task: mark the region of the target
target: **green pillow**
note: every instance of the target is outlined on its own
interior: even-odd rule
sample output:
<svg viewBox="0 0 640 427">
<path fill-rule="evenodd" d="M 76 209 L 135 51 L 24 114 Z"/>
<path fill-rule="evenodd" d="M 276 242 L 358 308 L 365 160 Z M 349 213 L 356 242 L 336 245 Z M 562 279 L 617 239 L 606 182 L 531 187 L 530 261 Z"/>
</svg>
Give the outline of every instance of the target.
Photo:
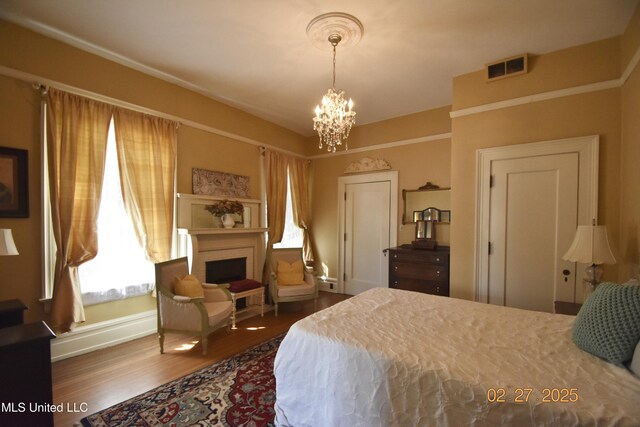
<svg viewBox="0 0 640 427">
<path fill-rule="evenodd" d="M 632 359 L 634 350 L 640 338 L 640 286 L 621 285 L 614 283 L 602 283 L 582 306 L 575 320 L 572 337 L 575 344 L 583 350 L 616 364 L 621 364 Z"/>
</svg>

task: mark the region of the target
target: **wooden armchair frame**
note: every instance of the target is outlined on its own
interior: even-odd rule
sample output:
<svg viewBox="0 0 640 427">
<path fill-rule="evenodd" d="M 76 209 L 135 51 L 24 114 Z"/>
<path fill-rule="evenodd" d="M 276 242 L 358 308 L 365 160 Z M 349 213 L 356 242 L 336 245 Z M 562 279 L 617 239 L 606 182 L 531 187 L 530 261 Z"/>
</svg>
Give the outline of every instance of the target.
<svg viewBox="0 0 640 427">
<path fill-rule="evenodd" d="M 161 354 L 164 353 L 164 339 L 165 333 L 174 333 L 190 335 L 197 335 L 201 336 L 202 351 L 203 355 L 207 355 L 208 335 L 226 325 L 229 331 L 232 311 L 231 295 L 227 289 L 228 285 L 216 285 L 203 283 L 204 298 L 193 298 L 175 295 L 173 291 L 173 282 L 176 277 L 182 278 L 189 273 L 187 257 L 183 257 L 155 264 L 156 287 L 157 295 L 157 328 Z M 214 324 L 210 324 L 210 315 L 217 319 Z M 215 304 L 227 302 L 229 304 Z"/>
<path fill-rule="evenodd" d="M 277 264 L 278 260 L 283 260 L 291 263 L 297 260 L 302 260 L 302 248 L 283 248 L 279 249 L 273 249 L 271 253 L 271 258 L 269 261 L 270 274 L 269 275 L 269 290 L 274 306 L 275 316 L 278 316 L 278 303 L 300 301 L 314 299 L 314 312 L 317 308 L 318 290 L 318 285 L 313 270 L 305 268 L 304 275 L 305 283 L 313 285 L 313 289 L 311 292 L 297 295 L 281 296 L 281 290 L 284 289 L 291 291 L 295 290 L 296 286 L 281 286 L 278 284 L 277 269 Z"/>
</svg>

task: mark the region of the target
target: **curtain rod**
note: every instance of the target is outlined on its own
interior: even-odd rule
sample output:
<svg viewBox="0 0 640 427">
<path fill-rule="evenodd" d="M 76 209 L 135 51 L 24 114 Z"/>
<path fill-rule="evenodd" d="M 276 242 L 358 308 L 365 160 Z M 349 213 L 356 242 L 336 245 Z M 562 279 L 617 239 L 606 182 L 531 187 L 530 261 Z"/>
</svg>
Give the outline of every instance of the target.
<svg viewBox="0 0 640 427">
<path fill-rule="evenodd" d="M 41 90 L 41 86 L 47 87 L 51 87 L 91 99 L 142 113 L 153 115 L 178 122 L 183 125 L 210 133 L 253 145 L 266 147 L 273 150 L 278 151 L 298 157 L 306 158 L 306 156 L 262 142 L 226 131 L 175 115 L 165 113 L 97 93 L 32 74 L 0 65 L 0 74 L 9 77 L 19 80 L 32 83 L 34 89 Z"/>
</svg>

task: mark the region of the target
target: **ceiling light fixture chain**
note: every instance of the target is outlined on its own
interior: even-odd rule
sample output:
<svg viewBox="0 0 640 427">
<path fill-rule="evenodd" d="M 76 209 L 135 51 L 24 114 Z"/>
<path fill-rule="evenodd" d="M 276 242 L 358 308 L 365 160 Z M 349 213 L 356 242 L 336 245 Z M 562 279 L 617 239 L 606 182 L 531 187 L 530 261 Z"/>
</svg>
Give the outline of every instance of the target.
<svg viewBox="0 0 640 427">
<path fill-rule="evenodd" d="M 334 34 L 329 36 L 329 41 L 332 45 L 333 49 L 333 74 L 332 87 L 335 91 L 336 68 L 336 48 L 338 44 L 342 39 L 342 37 L 338 34 Z"/>
<path fill-rule="evenodd" d="M 355 122 L 355 113 L 352 100 L 346 101 L 344 97 L 344 91 L 335 89 L 336 69 L 336 49 L 342 38 L 339 34 L 332 34 L 327 38 L 333 47 L 333 72 L 332 87 L 328 90 L 327 94 L 323 96 L 321 104 L 316 106 L 314 120 L 314 130 L 318 131 L 319 139 L 319 149 L 326 145 L 327 151 L 331 152 L 335 152 L 338 146 L 345 144 L 345 150 L 348 149 L 347 139 L 349 135 L 351 128 Z"/>
</svg>

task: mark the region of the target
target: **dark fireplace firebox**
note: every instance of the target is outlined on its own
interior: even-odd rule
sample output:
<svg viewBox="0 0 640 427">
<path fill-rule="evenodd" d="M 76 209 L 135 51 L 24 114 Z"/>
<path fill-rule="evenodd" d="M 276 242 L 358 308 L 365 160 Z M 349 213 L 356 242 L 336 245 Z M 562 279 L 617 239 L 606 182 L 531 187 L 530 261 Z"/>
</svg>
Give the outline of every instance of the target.
<svg viewBox="0 0 640 427">
<path fill-rule="evenodd" d="M 242 258 L 238 258 L 210 261 L 205 262 L 205 283 L 227 283 L 234 281 L 246 279 L 246 257 Z M 236 308 L 239 309 L 246 307 L 246 298 L 237 299 Z"/>
</svg>

